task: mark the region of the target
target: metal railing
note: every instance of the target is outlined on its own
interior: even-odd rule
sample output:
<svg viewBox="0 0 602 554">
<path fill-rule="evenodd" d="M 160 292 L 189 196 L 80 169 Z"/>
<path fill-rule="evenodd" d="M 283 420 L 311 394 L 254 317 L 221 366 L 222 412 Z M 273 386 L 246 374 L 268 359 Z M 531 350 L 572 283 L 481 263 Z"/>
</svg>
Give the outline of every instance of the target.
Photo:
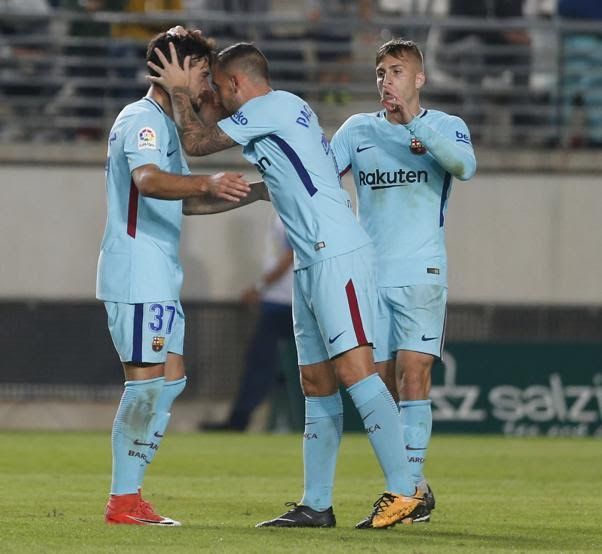
<svg viewBox="0 0 602 554">
<path fill-rule="evenodd" d="M 108 128 L 123 105 L 143 95 L 146 89 L 144 55 L 146 40 L 113 37 L 115 25 L 126 23 L 160 29 L 179 23 L 201 28 L 223 45 L 243 39 L 254 40 L 270 60 L 274 86 L 298 93 L 311 103 L 326 128 L 332 131 L 352 113 L 379 109 L 374 79 L 374 55 L 378 45 L 392 35 L 415 39 L 424 49 L 428 82 L 423 94 L 424 105 L 462 116 L 471 129 L 475 143 L 496 146 L 559 147 L 602 146 L 602 32 L 600 24 L 571 23 L 557 19 L 528 18 L 497 20 L 411 16 L 396 18 L 377 16 L 366 22 L 351 17 L 323 22 L 337 29 L 349 29 L 349 39 L 317 37 L 304 15 L 298 12 L 234 13 L 195 10 L 141 14 L 99 12 L 92 14 L 55 10 L 42 14 L 26 14 L 13 12 L 0 5 L 0 143 L 76 140 L 104 140 Z M 510 31 L 523 31 L 531 42 L 510 44 L 499 39 Z M 94 35 L 83 36 L 84 25 L 94 24 Z"/>
</svg>

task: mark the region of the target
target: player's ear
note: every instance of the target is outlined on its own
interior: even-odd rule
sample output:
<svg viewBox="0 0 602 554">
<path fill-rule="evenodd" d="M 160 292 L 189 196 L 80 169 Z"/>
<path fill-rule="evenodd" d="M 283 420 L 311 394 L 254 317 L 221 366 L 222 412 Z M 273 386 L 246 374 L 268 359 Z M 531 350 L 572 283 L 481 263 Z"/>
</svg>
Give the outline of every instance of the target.
<svg viewBox="0 0 602 554">
<path fill-rule="evenodd" d="M 424 72 L 420 72 L 416 74 L 415 81 L 415 86 L 417 90 L 419 90 L 423 87 L 426 82 L 426 76 Z"/>
<path fill-rule="evenodd" d="M 231 89 L 233 92 L 237 92 L 239 90 L 240 86 L 240 81 L 236 75 L 235 74 L 230 76 L 229 81 Z"/>
</svg>

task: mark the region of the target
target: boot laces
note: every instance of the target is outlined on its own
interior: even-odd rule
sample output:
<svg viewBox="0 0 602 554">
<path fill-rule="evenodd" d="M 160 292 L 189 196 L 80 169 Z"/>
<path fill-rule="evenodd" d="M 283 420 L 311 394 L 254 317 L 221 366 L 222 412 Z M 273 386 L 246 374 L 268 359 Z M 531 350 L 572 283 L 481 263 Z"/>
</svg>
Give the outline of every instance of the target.
<svg viewBox="0 0 602 554">
<path fill-rule="evenodd" d="M 387 507 L 394 503 L 395 497 L 389 493 L 385 492 L 374 504 L 373 516 L 383 512 Z"/>
</svg>

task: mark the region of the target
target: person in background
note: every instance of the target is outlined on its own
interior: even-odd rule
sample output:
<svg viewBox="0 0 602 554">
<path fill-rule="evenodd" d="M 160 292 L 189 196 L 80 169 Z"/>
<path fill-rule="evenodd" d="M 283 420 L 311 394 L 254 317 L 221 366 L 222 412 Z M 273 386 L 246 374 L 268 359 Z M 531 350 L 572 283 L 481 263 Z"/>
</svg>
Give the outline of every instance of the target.
<svg viewBox="0 0 602 554">
<path fill-rule="evenodd" d="M 449 0 L 449 15 L 453 17 L 474 18 L 475 25 L 465 29 L 450 29 L 446 34 L 446 43 L 439 60 L 441 67 L 454 67 L 454 75 L 459 77 L 467 86 L 463 95 L 464 111 L 473 123 L 486 123 L 485 128 L 489 132 L 483 139 L 496 144 L 508 144 L 517 139 L 528 140 L 532 114 L 530 108 L 531 37 L 527 28 L 504 28 L 503 19 L 518 19 L 524 16 L 524 0 L 485 0 L 481 2 L 469 2 L 465 0 Z M 501 20 L 495 29 L 478 27 L 478 21 Z M 491 91 L 485 100 L 480 92 L 484 88 Z"/>
<path fill-rule="evenodd" d="M 279 366 L 279 346 L 285 341 L 291 341 L 293 337 L 292 309 L 293 251 L 288 240 L 282 223 L 277 214 L 273 212 L 265 238 L 262 276 L 254 285 L 246 289 L 242 295 L 242 301 L 250 307 L 259 306 L 259 316 L 246 352 L 244 372 L 238 394 L 233 404 L 227 421 L 219 423 L 207 423 L 201 425 L 201 430 L 225 430 L 242 431 L 246 430 L 254 410 L 260 405 L 272 388 L 278 374 Z"/>
<path fill-rule="evenodd" d="M 564 146 L 573 147 L 602 147 L 602 76 L 599 71 L 602 66 L 602 29 L 595 33 L 593 29 L 588 31 L 569 31 L 562 34 L 562 70 L 560 83 L 562 108 L 562 121 L 565 126 Z M 569 21 L 598 22 L 602 21 L 602 3 L 598 0 L 560 0 L 558 6 L 558 15 Z"/>
<path fill-rule="evenodd" d="M 349 0 L 306 0 L 307 18 L 309 25 L 308 36 L 315 42 L 315 54 L 322 67 L 318 76 L 320 91 L 320 100 L 329 104 L 346 104 L 351 98 L 347 88 L 351 79 L 350 70 L 354 32 L 353 21 L 361 19 L 368 19 L 371 14 L 372 4 L 370 0 L 353 1 Z"/>
<path fill-rule="evenodd" d="M 164 26 L 161 22 L 149 20 L 150 21 L 115 23 L 111 25 L 111 39 L 110 54 L 115 61 L 110 70 L 112 80 L 116 84 L 111 94 L 115 97 L 127 100 L 136 98 L 142 93 L 146 84 L 142 79 L 138 64 L 140 57 L 144 55 L 148 41 L 155 35 L 163 30 Z M 119 1 L 122 5 L 121 10 L 125 16 L 141 16 L 157 14 L 163 12 L 182 12 L 184 8 L 183 0 L 106 0 L 110 2 Z"/>
</svg>

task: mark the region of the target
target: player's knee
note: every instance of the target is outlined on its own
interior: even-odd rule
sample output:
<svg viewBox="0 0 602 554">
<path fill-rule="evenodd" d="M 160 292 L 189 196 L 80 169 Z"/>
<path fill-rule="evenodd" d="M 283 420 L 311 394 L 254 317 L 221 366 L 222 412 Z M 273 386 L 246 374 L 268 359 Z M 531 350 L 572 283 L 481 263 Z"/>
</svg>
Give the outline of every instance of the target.
<svg viewBox="0 0 602 554">
<path fill-rule="evenodd" d="M 365 378 L 375 373 L 374 367 L 362 366 L 352 366 L 350 367 L 342 367 L 338 369 L 337 376 L 342 385 L 348 388 Z"/>
<path fill-rule="evenodd" d="M 157 402 L 157 411 L 169 412 L 173 403 L 176 399 L 185 389 L 187 382 L 186 376 L 175 380 L 165 381 L 159 398 Z"/>
<path fill-rule="evenodd" d="M 307 371 L 303 369 L 301 371 L 301 385 L 304 396 L 308 397 L 315 396 L 325 396 L 333 394 L 337 391 L 338 385 L 333 375 L 326 371 L 322 372 L 318 371 Z"/>
<path fill-rule="evenodd" d="M 317 381 L 303 380 L 302 378 L 301 383 L 304 396 L 308 397 L 319 396 L 328 396 L 335 393 L 338 388 L 331 383 L 327 381 Z"/>
</svg>

